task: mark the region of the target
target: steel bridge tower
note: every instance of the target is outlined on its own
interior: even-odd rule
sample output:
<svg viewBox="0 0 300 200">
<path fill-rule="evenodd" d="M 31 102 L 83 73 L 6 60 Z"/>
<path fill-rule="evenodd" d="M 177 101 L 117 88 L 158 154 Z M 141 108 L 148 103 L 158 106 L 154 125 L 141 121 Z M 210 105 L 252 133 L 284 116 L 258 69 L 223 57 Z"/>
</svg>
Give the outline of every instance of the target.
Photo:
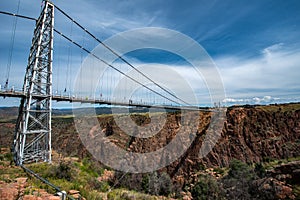
<svg viewBox="0 0 300 200">
<path fill-rule="evenodd" d="M 14 155 L 14 160 L 17 165 L 21 165 L 25 163 L 44 161 L 45 162 L 51 162 L 51 113 L 52 107 L 51 103 L 52 85 L 52 70 L 53 48 L 54 15 L 54 5 L 47 0 L 44 0 L 44 7 L 36 23 L 26 71 L 23 88 L 24 97 L 21 99 L 18 118 L 17 120 L 12 151 Z"/>
</svg>

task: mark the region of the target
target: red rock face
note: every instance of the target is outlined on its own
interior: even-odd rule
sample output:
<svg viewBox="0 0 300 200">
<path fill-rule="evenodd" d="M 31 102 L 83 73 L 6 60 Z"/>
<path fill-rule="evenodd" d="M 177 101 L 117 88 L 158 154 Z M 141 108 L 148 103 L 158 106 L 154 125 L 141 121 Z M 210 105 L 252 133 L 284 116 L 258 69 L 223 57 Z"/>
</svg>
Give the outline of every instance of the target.
<svg viewBox="0 0 300 200">
<path fill-rule="evenodd" d="M 0 183 L 0 199 L 3 200 L 7 200 L 16 199 L 18 197 L 19 191 L 17 187 L 17 185 L 7 184 L 7 185 L 5 184 L 4 186 L 4 183 Z"/>
<path fill-rule="evenodd" d="M 254 181 L 253 185 L 255 186 L 255 192 L 257 196 L 256 198 L 259 199 L 295 199 L 295 197 L 293 194 L 292 189 L 291 187 L 286 185 L 286 183 L 276 180 L 278 179 L 270 178 L 264 178 L 262 179 L 261 179 Z"/>
<path fill-rule="evenodd" d="M 235 108 L 229 110 L 227 113 L 227 119 L 224 125 L 224 128 L 222 132 L 222 137 L 211 153 L 211 157 L 217 157 L 217 155 L 222 155 L 216 160 L 206 159 L 204 163 L 211 166 L 228 166 L 229 162 L 233 157 L 248 163 L 256 163 L 268 159 L 281 159 L 291 157 L 295 157 L 300 155 L 300 110 L 283 112 L 278 109 L 277 111 L 266 111 L 259 108 Z"/>
<path fill-rule="evenodd" d="M 267 106 L 255 106 L 233 107 L 227 109 L 225 121 L 221 133 L 221 137 L 211 152 L 201 160 L 198 155 L 209 124 L 211 119 L 211 114 L 199 112 L 200 121 L 196 137 L 192 144 L 184 155 L 170 165 L 163 169 L 173 176 L 187 175 L 204 167 L 219 167 L 228 166 L 231 160 L 235 158 L 248 163 L 255 163 L 272 159 L 281 159 L 300 156 L 300 104 L 289 105 Z M 165 146 L 175 137 L 180 126 L 180 115 L 176 114 L 168 114 L 167 121 L 159 132 L 152 137 L 146 139 L 130 137 L 117 126 L 111 116 L 101 117 L 98 119 L 101 127 L 106 131 L 109 125 L 110 133 L 105 137 L 117 145 L 129 151 L 142 153 L 154 151 Z M 52 142 L 54 150 L 67 156 L 78 156 L 82 158 L 88 155 L 88 152 L 81 142 L 80 138 L 77 133 L 72 119 L 57 118 L 53 120 L 53 135 Z M 148 123 L 147 119 L 141 115 L 141 121 L 136 114 L 133 118 L 142 126 Z M 8 139 L 1 130 L 1 138 L 8 143 L 0 145 L 9 147 L 12 142 L 12 138 Z M 153 131 L 159 130 L 161 125 L 152 127 Z M 190 134 L 189 130 L 186 130 L 186 134 Z M 0 124 L 2 127 L 6 127 L 5 124 Z M 9 134 L 10 138 L 14 134 Z M 13 128 L 9 131 L 13 132 Z"/>
<path fill-rule="evenodd" d="M 193 171 L 197 171 L 200 165 L 207 167 L 221 167 L 228 166 L 230 162 L 233 158 L 249 163 L 256 163 L 273 159 L 281 159 L 300 156 L 300 110 L 282 111 L 278 108 L 274 111 L 268 111 L 264 110 L 259 107 L 253 108 L 236 107 L 228 109 L 223 129 L 221 133 L 221 137 L 211 152 L 204 159 L 199 159 L 197 156 L 201 146 L 205 132 L 201 127 L 198 129 L 204 131 L 204 135 L 198 135 L 189 149 L 183 157 L 166 168 L 170 171 L 171 170 L 173 175 L 188 174 Z M 204 115 L 201 122 L 205 122 L 209 117 Z"/>
<path fill-rule="evenodd" d="M 233 158 L 249 163 L 256 163 L 276 159 L 281 159 L 300 156 L 300 105 L 296 104 L 294 109 L 290 109 L 291 105 L 266 106 L 240 107 L 234 107 L 228 108 L 221 133 L 221 137 L 210 153 L 205 157 L 200 159 L 198 155 L 208 127 L 211 119 L 211 114 L 203 112 L 199 113 L 200 121 L 196 137 L 186 153 L 177 160 L 163 170 L 174 176 L 186 175 L 205 167 L 221 167 L 228 166 L 230 162 Z M 176 114 L 169 114 L 166 123 L 160 131 L 152 137 L 148 138 L 138 138 L 130 137 L 117 126 L 111 116 L 99 118 L 100 126 L 105 129 L 108 123 L 113 134 L 108 136 L 107 139 L 119 146 L 129 151 L 142 153 L 154 151 L 167 145 L 175 136 L 180 127 L 180 115 Z M 76 154 L 81 157 L 85 157 L 88 153 L 84 146 L 82 145 L 74 127 L 72 123 L 58 122 L 53 128 L 53 148 L 58 151 L 67 155 Z M 152 127 L 153 131 L 159 130 L 161 125 Z M 190 134 L 188 129 L 185 134 Z M 139 116 L 135 116 L 136 120 Z M 143 123 L 138 125 L 143 126 Z"/>
<path fill-rule="evenodd" d="M 60 200 L 60 197 L 56 196 L 54 196 L 41 189 L 38 191 L 33 192 L 33 194 L 31 195 L 24 195 L 24 192 L 27 186 L 28 186 L 27 179 L 27 178 L 20 177 L 15 179 L 15 182 L 8 183 L 2 182 L 0 182 L 0 199 L 3 200 L 23 199 L 24 200 Z"/>
</svg>

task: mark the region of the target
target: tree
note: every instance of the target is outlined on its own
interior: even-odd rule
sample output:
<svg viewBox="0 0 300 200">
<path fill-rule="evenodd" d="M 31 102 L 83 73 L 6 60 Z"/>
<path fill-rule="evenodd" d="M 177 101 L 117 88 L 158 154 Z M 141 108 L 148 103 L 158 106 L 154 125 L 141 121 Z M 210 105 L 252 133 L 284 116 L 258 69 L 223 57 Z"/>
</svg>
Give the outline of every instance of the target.
<svg viewBox="0 0 300 200">
<path fill-rule="evenodd" d="M 193 199 L 197 200 L 224 199 L 224 192 L 222 188 L 215 178 L 209 175 L 200 175 L 198 178 L 198 180 L 194 187 L 192 188 L 191 192 Z"/>
<path fill-rule="evenodd" d="M 252 182 L 255 178 L 255 174 L 252 168 L 245 163 L 242 162 L 238 160 L 232 160 L 230 164 L 230 169 L 227 176 L 222 180 L 227 196 L 228 199 L 251 199 L 251 196 L 249 192 Z"/>
</svg>

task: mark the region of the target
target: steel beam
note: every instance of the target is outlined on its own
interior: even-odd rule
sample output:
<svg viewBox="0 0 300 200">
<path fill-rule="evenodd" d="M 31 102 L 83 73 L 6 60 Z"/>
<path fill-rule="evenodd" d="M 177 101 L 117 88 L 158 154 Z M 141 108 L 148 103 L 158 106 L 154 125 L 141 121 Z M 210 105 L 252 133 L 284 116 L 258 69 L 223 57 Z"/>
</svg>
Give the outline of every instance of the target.
<svg viewBox="0 0 300 200">
<path fill-rule="evenodd" d="M 46 162 L 51 162 L 51 112 L 52 108 L 51 104 L 52 98 L 52 71 L 53 49 L 54 13 L 54 5 L 48 1 L 44 1 L 44 7 L 36 23 L 26 71 L 23 88 L 23 96 L 20 103 L 18 119 L 17 120 L 12 150 L 14 155 L 14 160 L 17 165 L 21 165 L 25 163 L 45 161 Z M 34 97 L 38 96 L 41 98 L 35 99 Z"/>
</svg>

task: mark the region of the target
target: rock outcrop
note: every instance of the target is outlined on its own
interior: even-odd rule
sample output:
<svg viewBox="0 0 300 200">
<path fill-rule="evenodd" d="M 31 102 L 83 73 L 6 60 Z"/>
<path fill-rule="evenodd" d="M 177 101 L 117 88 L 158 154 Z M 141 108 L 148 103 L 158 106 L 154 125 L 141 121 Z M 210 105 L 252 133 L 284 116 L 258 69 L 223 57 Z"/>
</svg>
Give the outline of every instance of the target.
<svg viewBox="0 0 300 200">
<path fill-rule="evenodd" d="M 277 179 L 291 184 L 295 184 L 300 185 L 300 161 L 294 161 L 290 162 L 276 166 L 273 170 L 267 172 L 271 175 L 271 176 Z"/>
<path fill-rule="evenodd" d="M 300 109 L 284 111 L 280 106 L 276 106 L 270 110 L 266 110 L 259 106 L 260 107 L 232 107 L 227 110 L 226 117 L 220 138 L 210 153 L 205 157 L 201 159 L 196 156 L 201 147 L 204 135 L 197 137 L 187 152 L 182 163 L 177 162 L 172 165 L 180 164 L 181 171 L 186 172 L 193 171 L 201 166 L 208 167 L 227 167 L 232 159 L 237 159 L 249 164 L 254 163 L 258 163 L 264 161 L 270 161 L 276 159 L 283 159 L 300 156 Z M 205 117 L 201 120 L 205 122 Z M 295 174 L 299 173 L 295 170 Z"/>
<path fill-rule="evenodd" d="M 30 200 L 60 200 L 60 196 L 55 196 L 46 192 L 46 191 L 41 189 L 37 189 L 34 191 L 32 191 L 32 194 L 25 194 L 25 189 L 28 187 L 27 178 L 23 177 L 19 177 L 21 178 L 16 178 L 15 181 L 10 183 L 0 182 L 0 199 L 3 200 L 11 200 L 15 199 Z"/>
</svg>

